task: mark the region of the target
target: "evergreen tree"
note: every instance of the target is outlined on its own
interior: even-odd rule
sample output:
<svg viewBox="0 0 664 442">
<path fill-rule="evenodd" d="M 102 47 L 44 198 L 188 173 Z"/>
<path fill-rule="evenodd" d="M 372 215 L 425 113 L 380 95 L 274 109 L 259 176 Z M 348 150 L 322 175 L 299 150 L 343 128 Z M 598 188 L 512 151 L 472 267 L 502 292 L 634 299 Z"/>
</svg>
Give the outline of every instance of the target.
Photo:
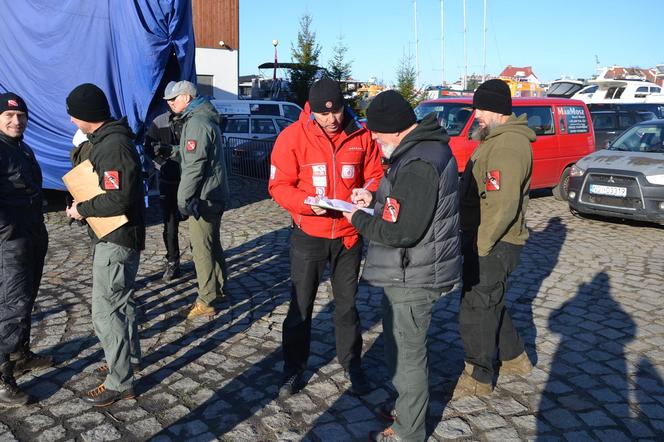
<svg viewBox="0 0 664 442">
<path fill-rule="evenodd" d="M 339 82 L 343 80 L 347 80 L 351 75 L 351 67 L 352 61 L 346 61 L 345 57 L 348 50 L 348 48 L 343 41 L 343 36 L 340 35 L 336 44 L 333 50 L 333 55 L 328 64 L 328 71 L 331 78 Z"/>
<path fill-rule="evenodd" d="M 314 80 L 315 75 L 318 69 L 317 65 L 321 48 L 316 42 L 316 33 L 311 30 L 312 17 L 306 13 L 300 20 L 300 29 L 298 32 L 297 45 L 291 44 L 291 55 L 293 62 L 299 64 L 299 67 L 293 68 L 290 74 L 290 86 L 296 101 L 299 105 L 303 106 L 307 99 L 309 89 Z"/>
<path fill-rule="evenodd" d="M 413 108 L 424 99 L 424 94 L 419 91 L 416 86 L 416 77 L 417 79 L 416 69 L 412 61 L 412 56 L 404 54 L 400 62 L 397 72 L 397 81 L 396 88 L 406 100 L 410 103 Z"/>
</svg>

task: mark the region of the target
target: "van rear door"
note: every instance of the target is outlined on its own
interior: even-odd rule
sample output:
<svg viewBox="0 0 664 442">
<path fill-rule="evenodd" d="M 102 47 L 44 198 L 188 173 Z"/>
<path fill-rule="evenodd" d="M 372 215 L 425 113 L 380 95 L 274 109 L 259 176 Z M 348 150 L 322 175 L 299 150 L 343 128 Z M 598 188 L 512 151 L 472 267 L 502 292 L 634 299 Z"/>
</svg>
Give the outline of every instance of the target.
<svg viewBox="0 0 664 442">
<path fill-rule="evenodd" d="M 541 104 L 543 105 L 513 106 L 513 111 L 518 117 L 526 113 L 527 117 L 528 125 L 536 134 L 536 141 L 532 143 L 533 159 L 533 173 L 531 179 L 531 188 L 534 189 L 552 187 L 558 184 L 560 173 L 560 151 L 559 138 L 556 134 L 553 109 L 552 104 Z"/>
</svg>

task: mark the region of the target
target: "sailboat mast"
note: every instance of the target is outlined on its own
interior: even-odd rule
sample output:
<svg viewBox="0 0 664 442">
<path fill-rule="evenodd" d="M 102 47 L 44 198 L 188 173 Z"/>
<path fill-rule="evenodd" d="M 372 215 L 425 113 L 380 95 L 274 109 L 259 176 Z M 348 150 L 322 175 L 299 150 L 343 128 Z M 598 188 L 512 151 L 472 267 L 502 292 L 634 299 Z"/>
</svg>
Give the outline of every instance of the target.
<svg viewBox="0 0 664 442">
<path fill-rule="evenodd" d="M 482 81 L 486 81 L 486 48 L 487 26 L 487 0 L 484 0 L 484 25 L 483 48 L 483 68 Z"/>
<path fill-rule="evenodd" d="M 444 58 L 444 0 L 440 0 L 441 22 L 441 86 L 445 85 Z"/>
<path fill-rule="evenodd" d="M 463 86 L 463 90 L 465 91 L 467 87 L 467 69 L 468 65 L 467 56 L 467 42 L 466 33 L 467 29 L 466 22 L 466 0 L 463 0 L 463 32 L 464 54 L 464 63 Z"/>
<path fill-rule="evenodd" d="M 419 79 L 420 70 L 419 59 L 419 37 L 417 21 L 417 9 L 416 0 L 413 0 L 414 9 L 415 31 L 415 47 L 416 69 L 416 87 L 419 87 L 420 82 Z"/>
</svg>

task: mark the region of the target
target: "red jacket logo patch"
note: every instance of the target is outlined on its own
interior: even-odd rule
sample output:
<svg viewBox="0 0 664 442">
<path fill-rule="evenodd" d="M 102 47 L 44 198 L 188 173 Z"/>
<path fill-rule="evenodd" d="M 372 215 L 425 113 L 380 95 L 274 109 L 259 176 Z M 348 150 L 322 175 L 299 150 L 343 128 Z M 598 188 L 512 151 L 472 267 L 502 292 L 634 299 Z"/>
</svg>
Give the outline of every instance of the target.
<svg viewBox="0 0 664 442">
<path fill-rule="evenodd" d="M 120 180 L 119 171 L 105 171 L 103 177 L 103 190 L 120 190 Z"/>
<path fill-rule="evenodd" d="M 387 197 L 386 200 L 385 205 L 383 210 L 382 219 L 388 222 L 396 223 L 397 222 L 400 209 L 400 203 L 395 199 L 391 197 Z"/>
<path fill-rule="evenodd" d="M 489 191 L 496 191 L 500 190 L 500 170 L 493 170 L 488 172 L 487 172 L 485 180 L 486 190 Z"/>
<path fill-rule="evenodd" d="M 197 146 L 197 144 L 195 140 L 188 140 L 186 144 L 186 150 L 189 151 L 195 151 Z"/>
</svg>

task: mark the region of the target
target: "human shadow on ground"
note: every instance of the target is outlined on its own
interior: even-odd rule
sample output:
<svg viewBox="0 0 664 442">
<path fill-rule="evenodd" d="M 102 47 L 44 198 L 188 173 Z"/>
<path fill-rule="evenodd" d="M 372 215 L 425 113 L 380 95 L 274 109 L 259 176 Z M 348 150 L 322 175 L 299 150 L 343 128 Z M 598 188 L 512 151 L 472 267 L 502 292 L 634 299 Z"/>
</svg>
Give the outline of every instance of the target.
<svg viewBox="0 0 664 442">
<path fill-rule="evenodd" d="M 567 228 L 559 216 L 548 219 L 545 229 L 538 231 L 530 229 L 528 241 L 521 254 L 519 265 L 512 274 L 508 282 L 508 288 L 507 299 L 512 301 L 508 308 L 514 324 L 523 340 L 526 350 L 533 365 L 537 364 L 538 359 L 536 350 L 537 330 L 533 316 L 533 303 L 539 294 L 543 283 L 557 265 L 562 247 L 566 241 L 567 233 Z"/>
<path fill-rule="evenodd" d="M 281 431 L 276 420 L 282 419 L 282 414 L 273 407 L 265 408 L 277 399 L 283 368 L 282 352 L 280 347 L 271 349 L 260 347 L 266 355 L 257 360 L 249 358 L 232 373 L 228 373 L 221 364 L 213 376 L 218 379 L 219 386 L 207 400 L 157 434 L 183 439 L 196 437 L 197 422 L 202 421 L 215 436 L 234 430 L 241 433 L 245 431 L 247 439 L 269 440 Z M 306 392 L 336 391 L 340 388 L 346 391 L 350 384 L 343 378 L 343 371 L 340 366 L 328 366 L 336 357 L 334 335 L 330 330 L 335 302 L 330 301 L 312 318 L 312 331 L 311 352 L 305 377 L 307 385 L 303 391 L 282 402 L 284 408 L 289 409 L 291 413 L 313 413 L 315 405 Z M 192 362 L 217 346 L 219 341 L 229 341 L 235 333 L 244 332 L 251 324 L 246 324 L 236 331 L 232 329 L 218 331 L 193 347 L 178 359 L 162 367 L 158 377 L 168 374 L 187 363 Z M 274 428 L 253 425 L 246 422 L 252 416 L 277 413 Z M 373 327 L 380 315 L 363 315 L 362 311 L 368 308 L 364 299 L 358 302 L 363 331 Z M 290 283 L 275 288 L 284 302 L 290 298 Z M 347 394 L 343 392 L 343 397 L 356 401 Z M 327 271 L 322 282 L 330 278 Z M 277 341 L 281 342 L 280 332 Z"/>
<path fill-rule="evenodd" d="M 275 273 L 274 260 L 279 258 L 279 250 L 271 247 L 282 242 L 289 229 L 284 228 L 273 231 L 233 248 L 228 251 L 229 256 L 238 255 L 232 277 L 237 289 L 222 306 L 221 312 L 212 320 L 192 329 L 174 341 L 164 345 L 151 353 L 143 355 L 142 364 L 150 376 L 138 381 L 139 391 L 144 392 L 156 385 L 163 379 L 159 370 L 150 370 L 149 366 L 182 350 L 183 347 L 223 326 L 232 320 L 250 311 L 259 311 L 262 316 L 269 313 L 273 307 L 267 300 L 257 301 L 260 297 L 247 288 L 258 288 L 254 272 Z M 99 342 L 90 329 L 90 334 L 56 344 L 43 352 L 56 355 L 56 366 L 43 374 L 39 373 L 21 385 L 39 401 L 44 401 L 54 394 L 73 377 L 86 369 L 90 365 L 100 362 L 103 358 L 103 351 L 99 349 L 83 357 L 77 357 Z M 147 339 L 184 321 L 184 316 L 173 315 L 153 323 L 139 332 L 141 339 Z M 154 317 L 150 311 L 163 308 L 153 303 L 151 308 L 138 317 L 139 325 Z M 280 287 L 289 280 L 288 273 L 281 272 L 276 278 L 273 287 Z M 157 297 L 161 291 L 158 286 L 147 292 L 142 294 L 137 298 L 142 300 L 151 293 Z M 179 304 L 192 303 L 196 292 L 179 300 Z M 230 333 L 224 331 L 230 336 L 239 333 L 241 329 L 237 328 Z M 176 366 L 181 366 L 181 362 L 191 362 L 179 357 Z M 218 344 L 224 340 L 214 340 L 211 344 Z M 266 290 L 253 290 L 259 293 Z M 255 316 L 257 321 L 261 316 Z"/>
<path fill-rule="evenodd" d="M 642 356 L 639 360 L 636 366 L 634 393 L 638 408 L 637 416 L 626 422 L 628 427 L 635 438 L 649 438 L 655 436 L 660 440 L 664 438 L 664 381 L 657 368 L 648 357 Z"/>
<path fill-rule="evenodd" d="M 629 439 L 621 430 L 626 426 L 623 421 L 630 418 L 630 387 L 625 352 L 625 345 L 634 339 L 636 332 L 636 324 L 612 296 L 609 276 L 604 272 L 599 272 L 590 283 L 582 283 L 574 296 L 550 315 L 548 324 L 551 331 L 562 336 L 551 362 L 547 384 L 542 392 L 537 415 L 537 438 L 568 438 L 573 434 L 579 439 L 616 440 Z"/>
</svg>

